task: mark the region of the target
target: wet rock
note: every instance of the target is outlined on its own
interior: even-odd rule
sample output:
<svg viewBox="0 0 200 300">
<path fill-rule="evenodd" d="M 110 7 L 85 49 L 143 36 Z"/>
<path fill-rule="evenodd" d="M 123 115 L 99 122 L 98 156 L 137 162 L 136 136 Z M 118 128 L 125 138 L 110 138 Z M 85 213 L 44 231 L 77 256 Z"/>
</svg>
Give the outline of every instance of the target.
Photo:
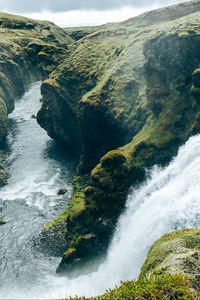
<svg viewBox="0 0 200 300">
<path fill-rule="evenodd" d="M 195 87 L 200 88 L 200 68 L 199 68 L 195 70 L 192 75 L 193 83 Z"/>
<path fill-rule="evenodd" d="M 200 103 L 200 68 L 197 69 L 193 72 L 192 77 L 193 85 L 191 89 L 191 92 L 193 96 L 199 105 Z"/>
<path fill-rule="evenodd" d="M 65 195 L 67 193 L 67 189 L 61 188 L 63 189 L 60 189 L 57 193 L 57 195 Z"/>
<path fill-rule="evenodd" d="M 0 218 L 0 225 L 2 225 L 6 224 L 6 222 L 1 216 Z"/>
<path fill-rule="evenodd" d="M 199 249 L 200 239 L 200 229 L 185 229 L 183 230 L 175 231 L 171 233 L 165 235 L 160 239 L 153 244 L 148 254 L 143 266 L 141 270 L 140 277 L 147 275 L 153 272 L 176 274 L 182 274 L 192 280 L 193 288 L 200 292 L 199 280 L 200 268 L 200 259 L 199 261 L 200 253 Z"/>
</svg>

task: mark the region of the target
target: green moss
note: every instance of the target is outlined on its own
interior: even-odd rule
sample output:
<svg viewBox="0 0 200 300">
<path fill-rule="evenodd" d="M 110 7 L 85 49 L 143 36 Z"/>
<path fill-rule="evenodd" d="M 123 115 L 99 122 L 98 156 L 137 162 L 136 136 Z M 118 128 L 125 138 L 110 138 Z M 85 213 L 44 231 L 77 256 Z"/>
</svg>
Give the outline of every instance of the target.
<svg viewBox="0 0 200 300">
<path fill-rule="evenodd" d="M 74 248 L 68 248 L 68 250 L 64 253 L 63 258 L 63 260 L 66 260 L 70 258 L 70 259 L 74 256 L 76 255 L 76 249 Z"/>
<path fill-rule="evenodd" d="M 126 161 L 126 157 L 123 153 L 122 151 L 118 150 L 114 150 L 109 152 L 101 159 L 101 163 L 103 167 L 114 168 L 119 166 L 120 165 L 124 164 Z"/>
<path fill-rule="evenodd" d="M 44 233 L 48 233 L 48 231 L 55 228 L 59 225 L 64 223 L 65 224 L 67 220 L 67 219 L 69 216 L 69 212 L 66 208 L 66 211 L 59 216 L 48 223 L 44 226 Z"/>
<path fill-rule="evenodd" d="M 196 272 L 198 275 L 198 268 L 200 269 L 200 265 L 198 266 L 198 259 L 195 265 L 195 259 L 192 255 L 195 253 L 200 256 L 200 231 L 197 229 L 184 229 L 186 230 L 175 231 L 171 233 L 165 235 L 160 239 L 154 243 L 149 252 L 146 260 L 141 270 L 140 277 L 146 275 L 150 272 L 157 270 L 164 270 L 168 272 L 179 273 L 186 273 L 189 277 Z M 187 266 L 185 264 L 186 262 Z"/>
<path fill-rule="evenodd" d="M 42 51 L 41 50 L 38 54 L 39 57 L 42 58 L 49 58 L 48 54 L 46 52 Z"/>
<path fill-rule="evenodd" d="M 118 287 L 105 293 L 104 295 L 98 297 L 90 298 L 86 298 L 82 297 L 73 299 L 80 300 L 88 299 L 101 300 L 114 300 L 112 299 L 121 300 L 127 300 L 150 299 L 161 300 L 165 299 L 184 300 L 191 300 L 198 299 L 198 297 L 191 289 L 191 282 L 187 278 L 182 276 L 178 274 L 174 275 L 164 274 L 163 275 L 157 274 L 152 274 L 151 276 L 145 277 L 135 281 L 124 282 Z"/>
<path fill-rule="evenodd" d="M 82 213 L 85 209 L 85 196 L 84 192 L 74 192 L 69 205 L 69 212 L 70 218 L 75 218 Z"/>
<path fill-rule="evenodd" d="M 178 275 L 152 275 L 149 277 L 144 278 L 137 281 L 124 283 L 117 289 L 113 290 L 102 296 L 96 298 L 99 299 L 140 299 L 153 299 L 162 300 L 167 297 L 171 299 L 192 299 L 196 299 L 190 290 L 190 282 L 182 276 L 177 274 Z"/>
<path fill-rule="evenodd" d="M 73 182 L 72 183 L 74 191 L 73 195 L 71 198 L 67 208 L 66 209 L 62 214 L 44 226 L 44 233 L 48 233 L 49 230 L 54 230 L 58 225 L 62 224 L 66 224 L 67 227 L 67 222 L 70 218 L 72 220 L 80 215 L 85 209 L 85 195 L 83 191 L 82 190 L 82 185 L 84 184 L 86 185 L 85 179 L 79 176 L 77 176 L 73 178 Z"/>
<path fill-rule="evenodd" d="M 195 87 L 194 84 L 191 89 L 192 94 L 195 95 L 196 94 L 200 94 L 200 88 L 199 87 Z"/>
</svg>

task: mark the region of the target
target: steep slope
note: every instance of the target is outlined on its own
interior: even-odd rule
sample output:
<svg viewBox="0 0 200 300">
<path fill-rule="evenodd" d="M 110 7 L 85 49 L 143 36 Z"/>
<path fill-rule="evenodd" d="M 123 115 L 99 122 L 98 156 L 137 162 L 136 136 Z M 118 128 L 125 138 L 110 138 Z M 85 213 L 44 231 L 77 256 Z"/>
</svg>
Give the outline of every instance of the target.
<svg viewBox="0 0 200 300">
<path fill-rule="evenodd" d="M 62 234 L 62 228 L 67 226 L 68 231 L 65 238 L 68 245 L 58 271 L 62 271 L 67 268 L 89 259 L 94 255 L 105 251 L 108 244 L 118 218 L 125 205 L 126 196 L 131 185 L 137 184 L 145 178 L 146 170 L 155 164 L 165 165 L 176 153 L 179 146 L 187 140 L 189 136 L 199 132 L 199 104 L 200 86 L 199 82 L 200 46 L 200 26 L 199 19 L 200 1 L 187 2 L 187 3 L 148 13 L 122 23 L 111 25 L 83 38 L 75 44 L 66 60 L 51 74 L 49 79 L 44 82 L 42 87 L 43 101 L 42 108 L 38 115 L 38 121 L 56 141 L 60 141 L 80 155 L 78 174 L 74 181 L 74 193 L 69 206 L 64 214 L 47 225 L 43 231 L 50 249 L 52 244 L 52 237 L 58 231 Z"/>
<path fill-rule="evenodd" d="M 0 14 L 0 50 L 1 54 L 0 59 L 0 143 L 2 144 L 8 131 L 7 118 L 7 114 L 13 110 L 14 106 L 14 99 L 24 93 L 26 86 L 35 80 L 47 77 L 50 72 L 57 66 L 66 54 L 69 45 L 72 41 L 63 30 L 52 23 L 37 21 L 17 16 L 1 13 Z M 2 180 L 0 180 L 0 185 L 4 185 L 6 178 L 6 174 L 1 167 L 0 176 Z"/>
</svg>

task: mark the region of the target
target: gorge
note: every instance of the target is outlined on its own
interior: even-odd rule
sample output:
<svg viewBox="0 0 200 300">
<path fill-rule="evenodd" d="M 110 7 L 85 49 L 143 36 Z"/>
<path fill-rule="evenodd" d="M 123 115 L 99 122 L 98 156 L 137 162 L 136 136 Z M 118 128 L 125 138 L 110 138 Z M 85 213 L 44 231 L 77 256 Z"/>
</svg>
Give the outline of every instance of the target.
<svg viewBox="0 0 200 300">
<path fill-rule="evenodd" d="M 200 1 L 190 1 L 185 3 L 147 13 L 121 23 L 104 25 L 88 30 L 62 29 L 49 22 L 42 22 L 0 13 L 0 35 L 5 37 L 0 43 L 1 54 L 0 67 L 0 139 L 1 143 L 0 194 L 0 299 L 58 299 L 77 296 L 96 297 L 120 285 L 121 281 L 137 280 L 134 286 L 140 285 L 137 291 L 131 286 L 132 298 L 154 299 L 145 293 L 156 291 L 155 282 L 164 280 L 163 290 L 155 299 L 165 299 L 167 293 L 178 299 L 199 299 L 200 287 L 200 216 L 199 188 L 200 170 L 200 22 Z M 121 284 L 120 288 L 104 295 L 101 299 L 120 299 L 122 291 L 125 299 L 129 299 Z M 140 287 L 150 284 L 154 287 L 142 291 Z"/>
</svg>

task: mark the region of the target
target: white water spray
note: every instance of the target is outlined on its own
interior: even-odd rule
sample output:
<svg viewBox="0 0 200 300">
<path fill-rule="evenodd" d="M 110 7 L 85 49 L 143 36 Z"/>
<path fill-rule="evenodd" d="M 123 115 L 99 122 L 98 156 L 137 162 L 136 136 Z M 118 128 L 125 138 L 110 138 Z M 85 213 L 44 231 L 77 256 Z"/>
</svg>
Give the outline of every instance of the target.
<svg viewBox="0 0 200 300">
<path fill-rule="evenodd" d="M 153 242 L 164 234 L 175 229 L 195 227 L 200 227 L 200 135 L 191 138 L 180 150 L 177 157 L 173 160 L 169 166 L 164 169 L 154 168 L 151 174 L 151 178 L 144 184 L 140 188 L 133 191 L 129 195 L 125 211 L 121 217 L 114 237 L 109 249 L 106 261 L 99 267 L 98 271 L 67 282 L 65 286 L 66 295 L 79 295 L 92 296 L 100 294 L 120 283 L 121 280 L 128 280 L 136 278 L 139 273 L 148 251 Z M 61 293 L 63 296 L 64 290 Z"/>
</svg>

